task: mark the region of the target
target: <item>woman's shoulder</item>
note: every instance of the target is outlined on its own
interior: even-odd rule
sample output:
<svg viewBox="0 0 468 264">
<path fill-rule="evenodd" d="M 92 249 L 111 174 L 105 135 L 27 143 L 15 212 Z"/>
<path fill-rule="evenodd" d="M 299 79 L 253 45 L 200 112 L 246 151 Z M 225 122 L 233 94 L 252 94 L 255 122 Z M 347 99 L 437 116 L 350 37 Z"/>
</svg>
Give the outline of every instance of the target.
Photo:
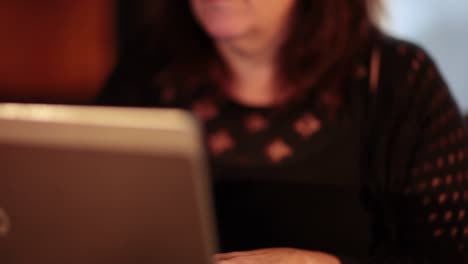
<svg viewBox="0 0 468 264">
<path fill-rule="evenodd" d="M 154 67 L 156 63 L 163 59 L 162 57 L 163 53 L 158 52 L 161 45 L 157 39 L 154 35 L 150 28 L 141 28 L 135 33 L 125 39 L 121 39 L 119 45 L 118 50 L 118 66 L 124 66 L 141 69 Z"/>
<path fill-rule="evenodd" d="M 147 28 L 142 30 L 128 38 L 122 40 L 118 48 L 118 57 L 113 69 L 96 99 L 96 104 L 109 105 L 149 106 L 154 104 L 158 99 L 158 95 L 151 85 L 152 78 L 160 66 L 163 58 L 156 51 L 157 47 L 151 33 Z"/>
<path fill-rule="evenodd" d="M 383 77 L 389 77 L 394 80 L 406 81 L 408 85 L 416 84 L 430 75 L 441 78 L 441 76 L 437 63 L 429 52 L 422 44 L 402 39 L 387 35 L 383 35 L 375 42 L 374 51 L 378 53 L 379 66 Z"/>
<path fill-rule="evenodd" d="M 451 95 L 450 90 L 436 63 L 428 51 L 420 45 L 410 41 L 404 40 L 389 36 L 383 36 L 374 42 L 370 64 L 370 88 L 376 98 L 377 112 L 379 116 L 384 116 L 390 120 L 397 122 L 404 120 L 426 120 L 431 119 L 433 114 L 444 110 L 439 110 L 442 105 L 444 106 L 455 108 L 455 104 Z"/>
<path fill-rule="evenodd" d="M 386 35 L 382 35 L 376 42 L 373 49 L 377 49 L 379 53 L 382 69 L 388 71 L 388 73 L 399 76 L 402 74 L 408 75 L 421 73 L 423 71 L 428 67 L 437 67 L 436 63 L 428 51 L 420 44 L 407 40 L 401 39 Z"/>
<path fill-rule="evenodd" d="M 445 81 L 438 68 L 437 64 L 427 50 L 419 44 L 406 40 L 400 39 L 386 35 L 382 35 L 375 43 L 372 53 L 372 57 L 370 61 L 370 66 L 377 73 L 372 74 L 371 68 L 371 75 L 378 75 L 378 87 L 387 99 L 393 98 L 403 104 L 405 99 L 412 100 L 419 96 L 432 96 L 427 93 L 432 93 L 436 90 L 448 90 L 445 84 Z"/>
</svg>

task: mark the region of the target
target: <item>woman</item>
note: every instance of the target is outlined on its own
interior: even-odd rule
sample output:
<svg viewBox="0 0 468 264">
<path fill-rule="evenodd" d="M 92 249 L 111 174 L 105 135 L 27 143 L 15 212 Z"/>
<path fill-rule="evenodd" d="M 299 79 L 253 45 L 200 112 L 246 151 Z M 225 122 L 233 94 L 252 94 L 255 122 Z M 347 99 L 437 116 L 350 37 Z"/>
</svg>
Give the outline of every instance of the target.
<svg viewBox="0 0 468 264">
<path fill-rule="evenodd" d="M 467 233 L 468 167 L 466 159 L 466 132 L 460 115 L 441 76 L 426 53 L 415 45 L 385 37 L 370 21 L 375 8 L 363 0 L 198 0 L 182 1 L 166 0 L 157 7 L 157 19 L 144 36 L 124 51 L 119 64 L 99 98 L 99 104 L 156 107 L 178 107 L 195 111 L 205 125 L 207 146 L 210 154 L 221 245 L 222 253 L 215 257 L 216 263 L 235 264 L 246 263 L 293 264 L 304 263 L 323 264 L 346 263 L 463 263 L 466 259 Z"/>
</svg>

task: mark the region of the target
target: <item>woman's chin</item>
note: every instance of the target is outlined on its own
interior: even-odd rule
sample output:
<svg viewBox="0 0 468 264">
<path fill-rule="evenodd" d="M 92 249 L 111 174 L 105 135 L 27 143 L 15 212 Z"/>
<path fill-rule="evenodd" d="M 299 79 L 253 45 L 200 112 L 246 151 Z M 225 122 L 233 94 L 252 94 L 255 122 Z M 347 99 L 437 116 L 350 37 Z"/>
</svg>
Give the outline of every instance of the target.
<svg viewBox="0 0 468 264">
<path fill-rule="evenodd" d="M 206 31 L 210 37 L 214 40 L 220 41 L 221 40 L 230 40 L 240 38 L 246 34 L 246 30 L 238 28 L 226 27 L 221 27 L 217 26 L 215 27 L 207 28 Z"/>
</svg>

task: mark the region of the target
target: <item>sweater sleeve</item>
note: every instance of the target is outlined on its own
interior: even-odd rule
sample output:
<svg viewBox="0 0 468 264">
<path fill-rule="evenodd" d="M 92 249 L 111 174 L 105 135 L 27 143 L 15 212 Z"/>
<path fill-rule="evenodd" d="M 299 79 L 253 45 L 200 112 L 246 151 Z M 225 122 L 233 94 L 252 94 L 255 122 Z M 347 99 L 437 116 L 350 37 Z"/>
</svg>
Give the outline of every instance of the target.
<svg viewBox="0 0 468 264">
<path fill-rule="evenodd" d="M 416 72 L 415 86 L 411 84 L 411 76 L 408 87 L 414 89 L 413 103 L 418 112 L 413 120 L 416 133 L 410 157 L 408 161 L 409 167 L 402 180 L 403 190 L 398 210 L 398 223 L 403 246 L 408 249 L 407 255 L 413 252 L 417 255 L 426 256 L 426 263 L 467 263 L 468 217 L 466 215 L 468 207 L 468 193 L 467 130 L 460 112 L 436 66 L 423 51 L 417 50 L 411 63 L 412 70 Z"/>
<path fill-rule="evenodd" d="M 468 263 L 468 173 L 467 130 L 460 112 L 435 64 L 425 51 L 411 44 L 398 42 L 382 49 L 382 74 L 379 89 L 374 96 L 377 105 L 374 135 L 371 145 L 373 150 L 369 169 L 371 176 L 376 178 L 374 192 L 375 202 L 372 208 L 376 245 L 370 258 L 365 260 L 341 259 L 344 264 L 364 263 L 417 264 Z"/>
</svg>

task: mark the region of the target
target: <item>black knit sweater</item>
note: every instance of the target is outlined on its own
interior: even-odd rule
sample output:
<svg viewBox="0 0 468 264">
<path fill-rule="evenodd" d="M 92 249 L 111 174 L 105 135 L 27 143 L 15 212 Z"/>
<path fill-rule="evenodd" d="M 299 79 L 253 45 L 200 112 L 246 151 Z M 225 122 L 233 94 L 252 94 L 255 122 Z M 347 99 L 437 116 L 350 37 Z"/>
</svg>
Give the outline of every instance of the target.
<svg viewBox="0 0 468 264">
<path fill-rule="evenodd" d="M 179 107 L 195 111 L 204 123 L 207 147 L 210 154 L 217 219 L 222 251 L 234 251 L 273 247 L 293 247 L 322 251 L 339 256 L 346 263 L 466 263 L 468 248 L 468 169 L 467 134 L 460 113 L 434 63 L 424 51 L 414 45 L 397 40 L 383 39 L 364 55 L 356 60 L 355 74 L 344 84 L 347 97 L 340 112 L 333 119 L 319 107 L 312 96 L 280 113 L 274 109 L 250 107 L 228 99 L 221 100 L 207 92 L 202 92 L 188 100 L 178 96 L 178 90 L 161 89 L 152 83 L 151 61 L 137 51 L 125 53 L 98 99 L 98 104 L 105 105 L 158 107 Z M 380 58 L 373 61 L 371 54 Z"/>
</svg>

